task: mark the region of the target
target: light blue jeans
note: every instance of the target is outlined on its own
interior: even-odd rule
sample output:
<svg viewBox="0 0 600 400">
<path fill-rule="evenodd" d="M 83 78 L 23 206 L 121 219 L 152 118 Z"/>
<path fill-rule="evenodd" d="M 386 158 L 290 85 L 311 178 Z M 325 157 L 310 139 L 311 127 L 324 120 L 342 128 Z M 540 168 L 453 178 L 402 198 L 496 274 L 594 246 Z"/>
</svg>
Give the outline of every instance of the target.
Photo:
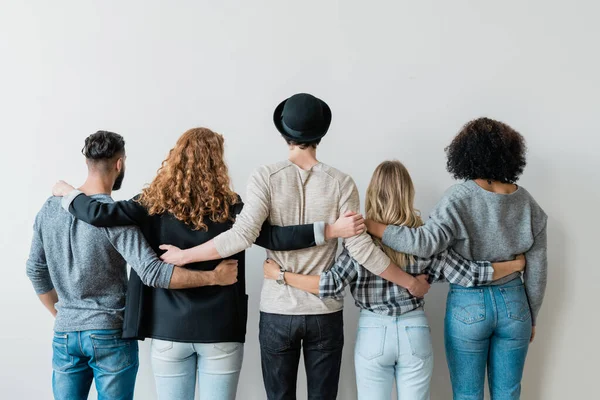
<svg viewBox="0 0 600 400">
<path fill-rule="evenodd" d="M 92 381 L 94 379 L 99 400 L 132 400 L 138 368 L 138 341 L 121 339 L 121 330 L 90 330 L 72 332 L 55 332 L 53 340 L 53 375 L 52 382 L 54 398 L 58 400 L 87 400 Z"/>
<path fill-rule="evenodd" d="M 423 311 L 416 310 L 397 317 L 379 315 L 363 309 L 360 314 L 355 351 L 355 364 L 358 394 L 358 400 L 391 400 L 394 378 L 396 382 L 398 400 L 428 400 L 430 396 L 430 384 L 433 368 L 433 351 L 429 324 Z"/>
<path fill-rule="evenodd" d="M 229 342 L 221 343 L 189 343 L 166 341 L 153 339 L 151 349 L 153 373 L 154 373 L 158 398 L 162 400 L 194 400 L 197 373 L 199 396 L 200 400 L 235 400 L 243 357 L 244 345 L 240 343 Z"/>
<path fill-rule="evenodd" d="M 487 366 L 491 399 L 496 400 L 516 400 L 520 399 L 521 381 L 531 333 L 531 317 L 527 298 L 523 284 L 519 278 L 503 285 L 469 288 L 451 285 L 448 297 L 445 324 L 445 339 L 447 360 L 453 389 L 454 400 L 483 400 L 485 375 Z"/>
</svg>

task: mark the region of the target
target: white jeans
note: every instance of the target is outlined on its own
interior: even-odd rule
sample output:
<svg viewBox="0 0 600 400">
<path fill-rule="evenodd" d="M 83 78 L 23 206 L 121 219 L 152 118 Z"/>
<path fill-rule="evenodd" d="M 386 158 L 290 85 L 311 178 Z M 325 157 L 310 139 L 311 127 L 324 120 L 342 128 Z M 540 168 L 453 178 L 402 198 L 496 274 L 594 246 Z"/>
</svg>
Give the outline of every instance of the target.
<svg viewBox="0 0 600 400">
<path fill-rule="evenodd" d="M 358 394 L 358 400 L 390 400 L 395 379 L 399 400 L 430 400 L 430 384 L 433 368 L 433 354 L 429 324 L 423 311 L 417 310 L 410 312 L 398 317 L 385 316 L 362 310 L 359 319 L 356 345 L 355 350 L 355 364 Z"/>
<path fill-rule="evenodd" d="M 162 400 L 194 400 L 197 373 L 198 379 L 199 399 L 204 400 L 231 400 L 235 399 L 243 357 L 244 344 L 240 343 L 229 342 L 219 343 L 191 343 L 175 342 L 152 339 L 152 364 L 158 397 Z"/>
</svg>

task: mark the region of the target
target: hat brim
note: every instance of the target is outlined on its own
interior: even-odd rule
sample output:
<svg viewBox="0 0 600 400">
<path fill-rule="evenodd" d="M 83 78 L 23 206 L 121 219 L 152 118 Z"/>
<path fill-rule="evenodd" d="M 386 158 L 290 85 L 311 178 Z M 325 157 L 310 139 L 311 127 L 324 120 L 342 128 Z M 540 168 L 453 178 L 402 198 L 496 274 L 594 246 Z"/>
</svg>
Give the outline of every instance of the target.
<svg viewBox="0 0 600 400">
<path fill-rule="evenodd" d="M 274 111 L 273 118 L 274 124 L 281 135 L 290 140 L 305 142 L 319 139 L 325 136 L 330 126 L 332 118 L 331 110 L 326 103 L 319 99 L 323 108 L 324 120 L 322 126 L 316 128 L 309 132 L 300 132 L 292 130 L 283 125 L 282 116 L 283 110 L 287 100 L 287 99 L 279 104 Z"/>
</svg>

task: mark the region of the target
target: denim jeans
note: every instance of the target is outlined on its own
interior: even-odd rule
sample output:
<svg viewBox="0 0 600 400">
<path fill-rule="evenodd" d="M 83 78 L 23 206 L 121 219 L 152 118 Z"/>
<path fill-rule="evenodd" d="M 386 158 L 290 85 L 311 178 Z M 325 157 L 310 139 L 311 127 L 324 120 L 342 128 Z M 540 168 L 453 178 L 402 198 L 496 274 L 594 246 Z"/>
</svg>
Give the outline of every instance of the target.
<svg viewBox="0 0 600 400">
<path fill-rule="evenodd" d="M 485 375 L 487 366 L 490 393 L 493 400 L 515 400 L 520 398 L 521 381 L 531 333 L 531 316 L 527 298 L 523 284 L 519 278 L 503 285 L 472 288 L 467 288 L 451 285 L 448 297 L 445 324 L 445 339 L 447 359 L 455 400 L 483 400 Z"/>
<path fill-rule="evenodd" d="M 430 383 L 433 370 L 433 351 L 429 324 L 423 310 L 416 310 L 397 317 L 385 316 L 362 310 L 359 318 L 355 352 L 355 364 L 358 395 L 358 400 L 391 400 L 394 379 L 396 384 L 398 399 L 403 400 L 428 400 L 430 396 Z"/>
<path fill-rule="evenodd" d="M 53 342 L 53 374 L 52 383 L 55 400 L 87 400 L 92 381 L 94 379 L 99 400 L 124 400 L 133 399 L 135 382 L 138 369 L 138 341 L 121 339 L 121 330 L 89 330 L 74 332 L 55 332 Z"/>
<path fill-rule="evenodd" d="M 260 318 L 259 333 L 263 378 L 268 400 L 296 400 L 296 392 L 297 376 L 301 351 L 303 352 L 307 378 L 308 394 L 308 400 L 329 400 L 336 399 L 338 387 L 344 339 L 343 330 L 343 312 L 339 311 L 331 314 L 311 315 L 287 315 L 273 314 L 261 312 Z"/>
<path fill-rule="evenodd" d="M 243 359 L 244 347 L 242 343 L 229 342 L 219 343 L 189 343 L 166 341 L 153 339 L 151 347 L 152 366 L 155 378 L 158 399 L 165 400 L 194 400 L 196 385 L 196 375 L 198 379 L 199 400 L 231 400 L 235 399 Z"/>
</svg>

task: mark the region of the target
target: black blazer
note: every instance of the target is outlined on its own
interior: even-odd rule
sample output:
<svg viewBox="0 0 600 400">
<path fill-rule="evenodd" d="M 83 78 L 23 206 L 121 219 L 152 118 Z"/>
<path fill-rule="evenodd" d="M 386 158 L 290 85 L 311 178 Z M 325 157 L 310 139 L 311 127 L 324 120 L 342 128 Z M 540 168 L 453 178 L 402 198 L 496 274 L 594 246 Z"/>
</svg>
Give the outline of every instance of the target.
<svg viewBox="0 0 600 400">
<path fill-rule="evenodd" d="M 130 271 L 126 300 L 125 318 L 123 328 L 123 338 L 143 339 L 147 337 L 182 342 L 208 343 L 215 342 L 245 342 L 248 300 L 245 288 L 245 256 L 242 252 L 230 257 L 238 260 L 238 282 L 230 286 L 209 286 L 191 289 L 169 290 L 145 286 L 134 270 Z M 170 214 L 149 215 L 146 209 L 136 201 L 137 196 L 130 200 L 111 203 L 102 203 L 82 194 L 76 197 L 70 207 L 70 212 L 77 218 L 98 227 L 133 225 L 139 226 L 146 239 L 157 254 L 161 254 L 160 244 L 171 244 L 186 249 L 208 241 L 231 228 L 234 222 L 216 223 L 205 217 L 204 223 L 209 227 L 207 231 L 195 230 Z M 272 250 L 297 250 L 315 245 L 313 224 L 284 227 L 272 226 L 265 221 L 256 244 Z M 184 267 L 196 270 L 213 270 L 221 260 L 190 264 Z M 243 206 L 241 199 L 239 203 L 232 206 L 234 215 L 238 215 Z M 263 273 L 258 266 L 254 273 Z"/>
</svg>

